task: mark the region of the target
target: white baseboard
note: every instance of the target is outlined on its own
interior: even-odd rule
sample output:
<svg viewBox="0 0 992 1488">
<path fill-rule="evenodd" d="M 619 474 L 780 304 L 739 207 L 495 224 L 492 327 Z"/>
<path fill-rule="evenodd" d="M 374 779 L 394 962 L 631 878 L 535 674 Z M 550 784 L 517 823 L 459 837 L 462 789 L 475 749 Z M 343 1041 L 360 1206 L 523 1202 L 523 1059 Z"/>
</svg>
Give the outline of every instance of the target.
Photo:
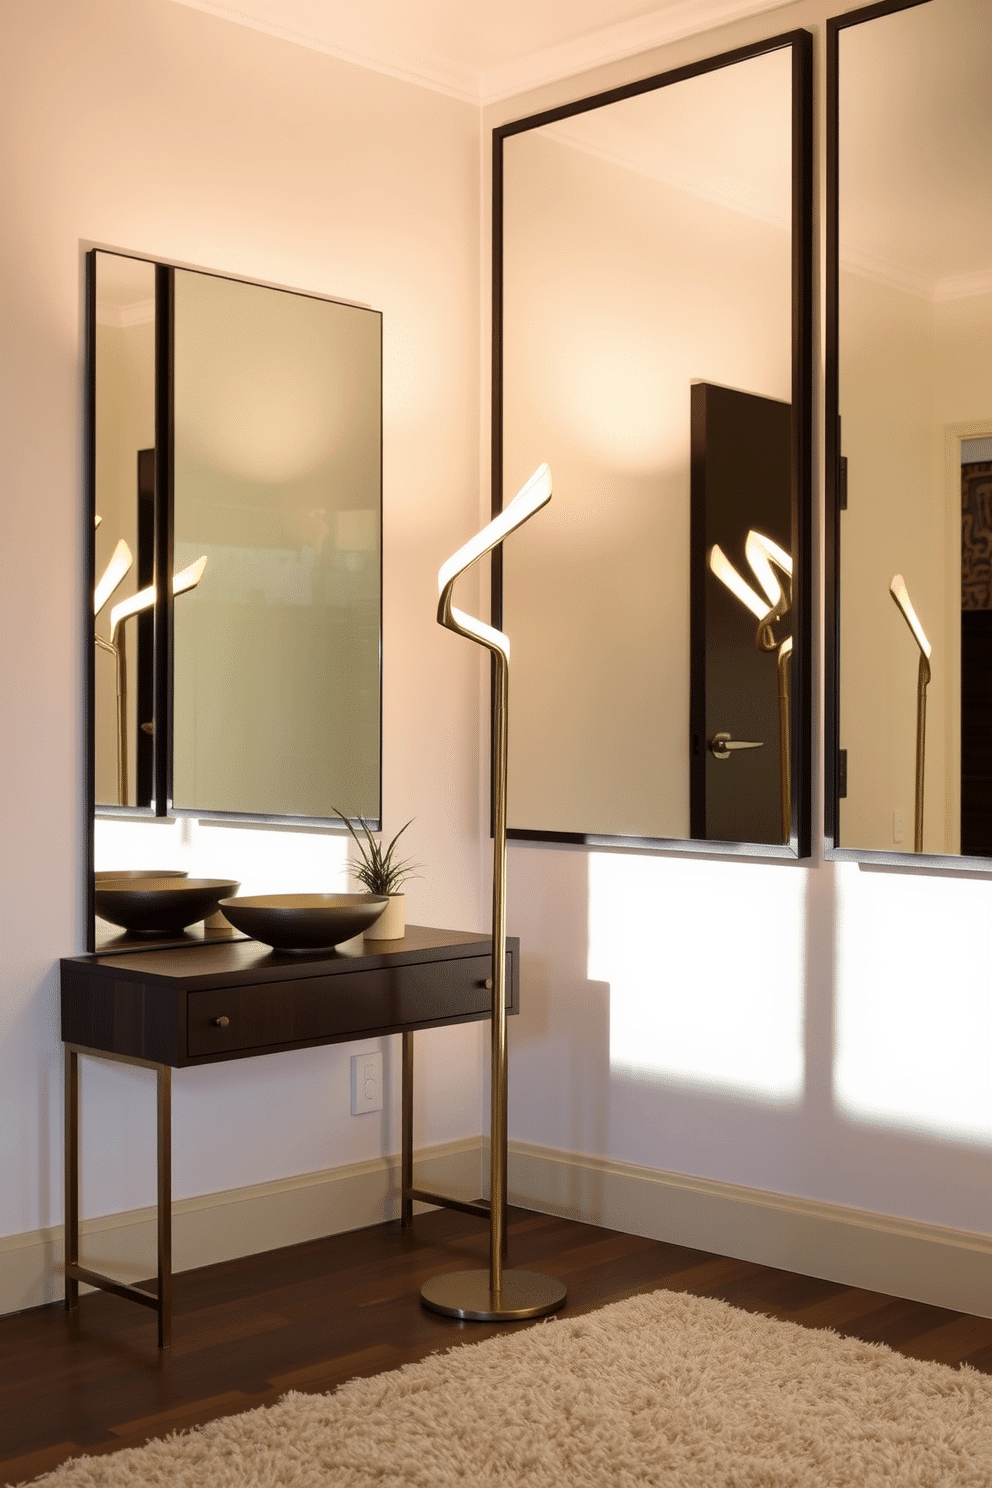
<svg viewBox="0 0 992 1488">
<path fill-rule="evenodd" d="M 173 1210 L 174 1270 L 182 1271 L 327 1235 L 371 1226 L 399 1216 L 399 1154 L 228 1191 L 174 1201 Z M 0 1314 L 19 1311 L 63 1297 L 63 1234 L 61 1225 L 0 1239 Z M 130 1282 L 156 1274 L 155 1207 L 146 1207 L 81 1222 L 80 1260 L 91 1268 Z M 466 1199 L 480 1196 L 480 1140 L 477 1136 L 420 1150 L 415 1159 L 416 1185 Z M 417 1204 L 414 1212 L 422 1212 L 431 1206 Z"/>
<path fill-rule="evenodd" d="M 509 1201 L 530 1209 L 992 1318 L 992 1237 L 847 1208 L 518 1142 L 510 1142 L 508 1174 Z M 382 1222 L 398 1216 L 398 1154 L 240 1189 L 176 1201 L 174 1208 L 174 1269 L 180 1271 Z M 0 1239 L 0 1315 L 62 1298 L 62 1230 L 59 1226 Z M 155 1214 L 151 1207 L 83 1221 L 80 1255 L 84 1263 L 129 1281 L 149 1276 L 155 1271 Z M 488 1139 L 474 1137 L 417 1152 L 417 1185 L 463 1197 L 475 1197 L 487 1188 Z"/>
<path fill-rule="evenodd" d="M 511 1203 L 623 1231 L 986 1317 L 992 1317 L 992 1237 L 714 1181 L 704 1180 L 513 1141 L 508 1154 L 508 1186 Z"/>
</svg>

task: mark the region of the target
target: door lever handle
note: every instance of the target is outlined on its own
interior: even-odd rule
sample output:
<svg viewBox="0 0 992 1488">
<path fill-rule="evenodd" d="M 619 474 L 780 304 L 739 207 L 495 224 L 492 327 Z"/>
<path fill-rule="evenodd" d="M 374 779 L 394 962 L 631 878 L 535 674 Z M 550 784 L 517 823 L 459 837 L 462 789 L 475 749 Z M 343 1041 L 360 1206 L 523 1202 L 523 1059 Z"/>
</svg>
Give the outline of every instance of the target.
<svg viewBox="0 0 992 1488">
<path fill-rule="evenodd" d="M 731 751 L 752 749 L 762 747 L 764 741 L 754 741 L 734 740 L 729 733 L 722 731 L 717 733 L 708 742 L 708 746 L 714 758 L 721 760 L 730 758 Z"/>
</svg>

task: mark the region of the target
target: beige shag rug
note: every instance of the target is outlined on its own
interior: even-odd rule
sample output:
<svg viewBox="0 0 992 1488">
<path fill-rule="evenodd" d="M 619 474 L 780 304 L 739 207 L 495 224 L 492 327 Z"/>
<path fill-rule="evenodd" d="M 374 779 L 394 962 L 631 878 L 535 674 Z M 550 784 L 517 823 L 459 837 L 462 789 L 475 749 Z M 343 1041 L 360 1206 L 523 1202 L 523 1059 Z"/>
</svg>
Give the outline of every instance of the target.
<svg viewBox="0 0 992 1488">
<path fill-rule="evenodd" d="M 915 1362 L 888 1349 L 742 1312 L 714 1300 L 662 1291 L 441 1354 L 391 1373 L 351 1382 L 329 1395 L 289 1394 L 275 1406 L 221 1419 L 205 1427 L 110 1456 L 75 1459 L 37 1482 L 61 1488 L 338 1488 L 442 1488 L 446 1485 L 526 1485 L 530 1488 L 635 1488 L 635 1484 L 694 1488 L 988 1488 L 992 1483 L 992 1379 L 976 1371 Z"/>
</svg>

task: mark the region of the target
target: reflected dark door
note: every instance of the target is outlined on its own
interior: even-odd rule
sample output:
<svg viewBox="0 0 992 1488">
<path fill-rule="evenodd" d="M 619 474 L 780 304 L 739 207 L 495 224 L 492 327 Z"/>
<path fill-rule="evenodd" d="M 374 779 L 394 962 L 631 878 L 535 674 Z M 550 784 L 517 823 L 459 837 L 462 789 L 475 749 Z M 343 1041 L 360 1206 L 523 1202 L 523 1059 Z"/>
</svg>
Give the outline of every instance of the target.
<svg viewBox="0 0 992 1488">
<path fill-rule="evenodd" d="M 989 556 L 992 536 L 992 462 L 962 464 L 962 602 L 961 625 L 961 794 L 960 849 L 963 854 L 992 855 L 992 633 L 992 563 Z"/>
<path fill-rule="evenodd" d="M 709 568 L 709 558 L 715 543 L 752 590 L 763 593 L 744 553 L 748 530 L 755 529 L 791 553 L 791 405 L 703 382 L 691 388 L 691 714 L 690 835 L 715 841 L 783 842 L 777 653 L 757 649 L 758 618 Z M 777 643 L 791 633 L 791 613 L 773 626 Z M 713 742 L 720 736 L 757 747 L 730 749 Z"/>
</svg>

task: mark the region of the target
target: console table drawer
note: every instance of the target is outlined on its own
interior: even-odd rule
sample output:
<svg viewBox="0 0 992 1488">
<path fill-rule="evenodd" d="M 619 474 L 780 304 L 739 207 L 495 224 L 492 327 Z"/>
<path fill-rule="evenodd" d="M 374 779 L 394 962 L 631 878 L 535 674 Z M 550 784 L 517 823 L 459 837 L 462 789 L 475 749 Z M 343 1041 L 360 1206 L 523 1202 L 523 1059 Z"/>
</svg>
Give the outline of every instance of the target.
<svg viewBox="0 0 992 1488">
<path fill-rule="evenodd" d="M 277 983 L 233 986 L 190 992 L 187 998 L 187 1049 L 191 1058 L 356 1037 L 368 1031 L 382 1032 L 417 1024 L 489 1013 L 492 993 L 485 983 L 491 974 L 491 958 L 482 956 L 367 970 Z M 508 988 L 512 986 L 510 954 L 507 958 Z"/>
</svg>

